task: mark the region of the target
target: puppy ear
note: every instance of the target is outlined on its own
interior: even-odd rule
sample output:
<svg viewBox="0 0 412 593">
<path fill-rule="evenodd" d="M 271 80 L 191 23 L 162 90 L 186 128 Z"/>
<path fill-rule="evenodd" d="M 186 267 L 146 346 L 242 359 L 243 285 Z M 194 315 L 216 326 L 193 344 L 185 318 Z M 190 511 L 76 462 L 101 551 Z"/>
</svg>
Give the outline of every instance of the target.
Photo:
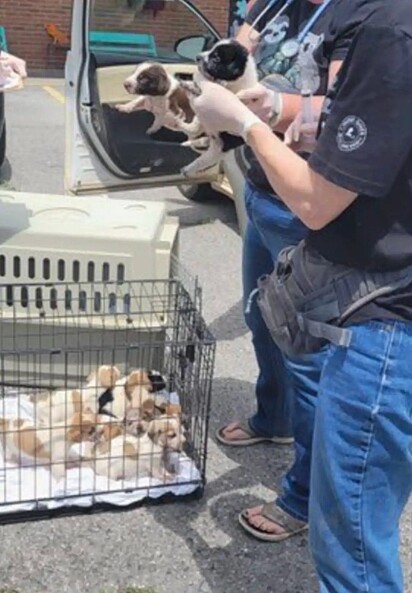
<svg viewBox="0 0 412 593">
<path fill-rule="evenodd" d="M 180 417 L 182 413 L 182 409 L 180 405 L 178 404 L 174 404 L 168 403 L 165 410 L 165 414 L 169 416 L 174 416 L 178 419 Z"/>
<path fill-rule="evenodd" d="M 161 430 L 160 430 L 158 422 L 156 420 L 152 420 L 148 425 L 147 433 L 149 437 L 153 440 L 160 434 Z"/>
<path fill-rule="evenodd" d="M 120 378 L 121 374 L 118 368 L 114 366 L 102 365 L 104 366 L 99 367 L 97 375 L 98 383 L 103 387 L 107 389 L 113 387 Z"/>
<path fill-rule="evenodd" d="M 109 441 L 123 434 L 123 427 L 119 424 L 115 424 L 107 423 L 103 428 L 103 436 L 105 441 Z"/>
<path fill-rule="evenodd" d="M 144 401 L 142 405 L 142 411 L 148 414 L 149 414 L 153 415 L 155 411 L 155 403 L 154 399 L 148 399 Z"/>
<path fill-rule="evenodd" d="M 82 438 L 81 437 L 81 432 L 80 425 L 78 424 L 72 424 L 69 428 L 67 433 L 69 442 L 76 443 L 81 442 Z"/>
<path fill-rule="evenodd" d="M 135 370 L 131 372 L 128 376 L 126 380 L 125 387 L 127 397 L 130 398 L 135 387 L 140 386 L 145 386 L 148 391 L 152 391 L 151 383 L 148 375 L 146 371 L 142 369 L 138 369 L 140 370 Z"/>
<path fill-rule="evenodd" d="M 74 412 L 70 420 L 70 425 L 79 427 L 81 425 L 82 421 L 82 414 L 79 412 Z"/>
</svg>

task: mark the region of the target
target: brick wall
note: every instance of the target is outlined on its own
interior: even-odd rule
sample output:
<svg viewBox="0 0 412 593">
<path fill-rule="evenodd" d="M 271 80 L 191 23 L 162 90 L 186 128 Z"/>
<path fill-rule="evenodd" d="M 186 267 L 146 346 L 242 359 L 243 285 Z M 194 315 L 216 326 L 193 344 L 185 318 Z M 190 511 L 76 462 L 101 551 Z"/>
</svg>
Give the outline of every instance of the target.
<svg viewBox="0 0 412 593">
<path fill-rule="evenodd" d="M 46 69 L 48 37 L 44 29 L 44 23 L 54 23 L 67 34 L 70 30 L 71 8 L 72 0 L 19 0 L 18 5 L 10 0 L 0 0 L 0 25 L 5 27 L 10 51 L 26 59 L 31 72 Z M 95 6 L 91 28 L 97 30 L 109 29 L 123 31 L 145 32 L 154 34 L 158 46 L 166 50 L 172 48 L 177 38 L 204 31 L 198 20 L 190 14 L 188 10 L 176 1 L 166 2 L 165 9 L 160 11 L 154 16 L 152 11 L 145 11 L 134 17 L 134 12 L 126 7 L 126 0 L 95 0 Z M 224 35 L 227 30 L 228 24 L 229 0 L 198 0 L 194 3 Z M 65 55 L 57 53 L 49 64 L 51 68 L 62 67 Z"/>
</svg>

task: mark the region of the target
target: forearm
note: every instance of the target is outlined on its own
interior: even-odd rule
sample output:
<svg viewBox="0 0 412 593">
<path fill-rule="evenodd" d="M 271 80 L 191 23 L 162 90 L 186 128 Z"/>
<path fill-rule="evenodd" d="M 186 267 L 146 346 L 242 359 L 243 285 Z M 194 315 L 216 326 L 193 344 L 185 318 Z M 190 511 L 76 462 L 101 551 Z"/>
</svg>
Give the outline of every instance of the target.
<svg viewBox="0 0 412 593">
<path fill-rule="evenodd" d="M 301 110 L 302 103 L 301 96 L 296 94 L 297 95 L 282 93 L 282 111 L 273 128 L 274 131 L 281 133 L 285 132 Z M 312 105 L 315 118 L 320 115 L 324 100 L 324 96 L 314 96 L 312 99 Z"/>
<path fill-rule="evenodd" d="M 301 109 L 301 96 L 298 94 L 292 94 L 282 93 L 282 112 L 273 129 L 278 132 L 284 133 L 300 111 Z M 329 82 L 328 86 L 332 85 L 342 65 L 342 60 L 334 60 L 330 63 L 328 76 Z M 312 106 L 315 118 L 316 118 L 320 115 L 323 105 L 325 97 L 324 95 L 317 95 L 312 97 Z"/>
<path fill-rule="evenodd" d="M 253 51 L 253 42 L 257 39 L 259 35 L 256 31 L 252 29 L 250 25 L 245 22 L 240 28 L 236 36 L 236 40 L 245 47 L 251 52 Z"/>
<path fill-rule="evenodd" d="M 295 153 L 273 134 L 269 127 L 264 124 L 255 124 L 250 129 L 247 136 L 248 143 L 253 150 L 275 192 L 297 217 L 310 229 L 317 230 L 325 226 L 339 215 L 355 199 L 356 195 L 331 183 L 313 171 L 305 160 Z"/>
</svg>

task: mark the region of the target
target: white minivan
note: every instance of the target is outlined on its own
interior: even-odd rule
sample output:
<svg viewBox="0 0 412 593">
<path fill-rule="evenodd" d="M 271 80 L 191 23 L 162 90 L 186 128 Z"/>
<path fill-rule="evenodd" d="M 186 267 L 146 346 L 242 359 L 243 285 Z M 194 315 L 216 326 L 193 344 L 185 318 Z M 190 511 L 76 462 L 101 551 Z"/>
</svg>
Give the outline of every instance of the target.
<svg viewBox="0 0 412 593">
<path fill-rule="evenodd" d="M 195 60 L 197 54 L 213 45 L 219 37 L 217 30 L 190 0 L 145 1 L 141 0 L 73 0 L 71 42 L 66 64 L 66 144 L 65 187 L 68 192 L 74 194 L 176 185 L 188 198 L 199 201 L 206 199 L 213 190 L 234 198 L 241 232 L 245 225 L 243 198 L 244 175 L 240 166 L 241 154 L 236 151 L 227 154 L 219 167 L 209 170 L 191 184 L 180 175 L 180 170 L 198 155 L 182 145 L 185 136 L 164 128 L 152 136 L 145 134 L 152 121 L 151 113 L 142 111 L 127 115 L 114 109 L 114 105 L 130 100 L 122 84 L 136 64 L 146 60 L 161 62 L 177 77 L 190 80 L 196 67 Z"/>
</svg>

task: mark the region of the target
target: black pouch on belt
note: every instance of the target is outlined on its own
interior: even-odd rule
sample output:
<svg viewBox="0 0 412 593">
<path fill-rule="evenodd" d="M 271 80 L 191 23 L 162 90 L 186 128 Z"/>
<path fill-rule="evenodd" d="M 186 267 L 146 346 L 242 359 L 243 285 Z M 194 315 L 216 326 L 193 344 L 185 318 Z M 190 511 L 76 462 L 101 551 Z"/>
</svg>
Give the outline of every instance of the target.
<svg viewBox="0 0 412 593">
<path fill-rule="evenodd" d="M 258 305 L 266 325 L 274 341 L 281 350 L 290 357 L 319 351 L 328 343 L 346 347 L 350 346 L 351 330 L 341 326 L 356 311 L 369 302 L 384 294 L 389 294 L 400 287 L 412 283 L 412 267 L 393 272 L 376 273 L 353 269 L 331 263 L 315 252 L 309 251 L 303 241 L 297 247 L 287 248 L 281 252 L 272 274 L 261 278 L 258 283 Z"/>
</svg>

